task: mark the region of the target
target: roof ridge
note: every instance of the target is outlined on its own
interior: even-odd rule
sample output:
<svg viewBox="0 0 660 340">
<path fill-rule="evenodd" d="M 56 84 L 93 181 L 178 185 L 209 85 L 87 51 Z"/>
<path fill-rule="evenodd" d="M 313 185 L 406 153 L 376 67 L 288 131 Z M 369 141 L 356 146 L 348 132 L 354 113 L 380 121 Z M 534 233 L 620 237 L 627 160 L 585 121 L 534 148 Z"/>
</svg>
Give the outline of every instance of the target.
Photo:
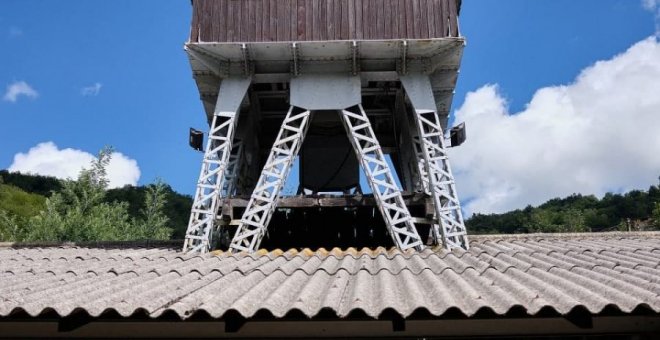
<svg viewBox="0 0 660 340">
<path fill-rule="evenodd" d="M 472 234 L 468 235 L 471 242 L 473 241 L 480 242 L 499 240 L 526 240 L 535 239 L 539 240 L 544 239 L 579 239 L 618 238 L 634 238 L 638 237 L 655 238 L 660 238 L 660 231 L 633 231 L 629 232 L 625 231 L 609 231 L 607 232 L 587 232 L 565 233 L 537 233 L 515 234 Z"/>
<path fill-rule="evenodd" d="M 639 237 L 650 238 L 660 238 L 660 231 L 633 231 L 629 232 L 615 231 L 610 232 L 591 232 L 569 233 L 538 233 L 516 234 L 469 234 L 470 242 L 480 243 L 490 241 L 532 240 L 555 239 L 587 239 L 610 238 L 635 238 Z M 156 248 L 160 247 L 173 248 L 178 248 L 183 244 L 184 240 L 180 239 L 174 240 L 146 240 L 124 241 L 85 241 L 81 242 L 59 241 L 10 242 L 0 242 L 0 248 L 29 248 L 42 247 L 46 248 L 55 247 L 62 247 L 73 248 L 77 247 L 98 248 L 129 248 L 133 247 L 142 248 Z M 265 250 L 267 254 L 279 251 L 283 253 L 294 251 L 295 255 L 306 252 L 318 253 L 320 251 L 329 253 L 340 251 L 362 255 L 369 252 L 377 254 L 384 253 L 397 253 L 392 248 L 378 247 L 374 248 L 364 247 L 359 248 L 355 247 L 341 248 L 335 247 L 328 249 L 321 247 L 315 250 L 305 247 L 300 250 L 293 248 L 287 250 L 277 249 Z M 430 247 L 435 250 L 439 250 L 434 247 Z"/>
</svg>

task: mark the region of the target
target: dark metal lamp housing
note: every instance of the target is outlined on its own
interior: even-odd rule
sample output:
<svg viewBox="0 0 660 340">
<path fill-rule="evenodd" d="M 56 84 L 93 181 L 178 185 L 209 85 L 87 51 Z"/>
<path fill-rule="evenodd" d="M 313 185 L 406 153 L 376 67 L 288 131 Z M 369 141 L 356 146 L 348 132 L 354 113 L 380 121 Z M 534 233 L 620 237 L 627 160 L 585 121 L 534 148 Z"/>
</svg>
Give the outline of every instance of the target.
<svg viewBox="0 0 660 340">
<path fill-rule="evenodd" d="M 189 145 L 195 150 L 199 151 L 203 151 L 203 132 L 195 129 L 194 128 L 190 128 L 189 137 Z"/>
<path fill-rule="evenodd" d="M 450 130 L 450 134 L 451 146 L 454 147 L 458 146 L 465 142 L 466 138 L 466 133 L 465 124 L 464 122 L 454 127 Z"/>
</svg>

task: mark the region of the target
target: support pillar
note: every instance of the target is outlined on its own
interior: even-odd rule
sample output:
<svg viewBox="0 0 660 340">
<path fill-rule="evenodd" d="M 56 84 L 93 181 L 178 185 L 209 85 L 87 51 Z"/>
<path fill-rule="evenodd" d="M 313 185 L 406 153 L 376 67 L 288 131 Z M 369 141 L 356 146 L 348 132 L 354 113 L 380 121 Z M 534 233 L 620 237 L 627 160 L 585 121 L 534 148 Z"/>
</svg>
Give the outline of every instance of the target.
<svg viewBox="0 0 660 340">
<path fill-rule="evenodd" d="M 342 121 L 346 130 L 357 157 L 364 171 L 386 225 L 395 244 L 401 250 L 413 249 L 422 250 L 424 246 L 414 224 L 410 213 L 404 202 L 399 189 L 396 184 L 394 177 L 385 159 L 384 155 L 366 114 L 361 104 L 341 111 Z"/>
<path fill-rule="evenodd" d="M 366 175 L 381 213 L 395 245 L 403 250 L 411 249 L 422 250 L 424 246 L 386 160 L 366 114 L 360 103 L 361 99 L 360 81 L 359 77 L 349 77 L 339 74 L 321 74 L 296 77 L 291 83 L 291 107 L 288 112 L 243 215 L 238 229 L 230 245 L 230 252 L 245 251 L 252 252 L 258 249 L 267 229 L 268 224 L 276 207 L 277 200 L 294 160 L 300 149 L 311 118 L 311 110 L 335 110 L 340 109 L 341 119 L 356 154 Z"/>
<path fill-rule="evenodd" d="M 251 78 L 230 78 L 222 80 L 207 143 L 191 211 L 191 215 L 186 233 L 183 252 L 208 252 L 211 245 L 211 236 L 214 228 L 215 220 L 221 198 L 225 173 L 230 160 L 237 119 L 241 104 L 251 82 Z"/>
<path fill-rule="evenodd" d="M 401 127 L 401 138 L 399 142 L 399 150 L 402 156 L 401 160 L 404 164 L 404 177 L 408 190 L 416 192 L 422 192 L 429 193 L 428 188 L 428 179 L 424 179 L 425 170 L 423 158 L 420 159 L 419 150 L 419 138 L 414 138 L 413 135 L 417 137 L 415 124 L 412 117 L 408 112 L 405 101 L 405 94 L 403 90 L 399 90 L 396 95 L 395 102 L 395 113 L 398 123 Z"/>
<path fill-rule="evenodd" d="M 237 231 L 230 245 L 230 251 L 236 252 L 241 251 L 253 252 L 258 248 L 265 233 L 269 222 L 276 207 L 276 202 L 284 185 L 295 158 L 298 154 L 308 128 L 311 114 L 309 110 L 305 110 L 297 107 L 291 106 L 283 122 L 275 142 L 272 147 L 268 158 L 246 208 Z"/>
<path fill-rule="evenodd" d="M 402 130 L 402 148 L 405 148 L 405 153 L 413 155 L 406 160 L 409 164 L 411 169 L 410 171 L 412 184 L 411 187 L 417 192 L 422 192 L 430 196 L 432 194 L 429 187 L 428 175 L 422 149 L 423 145 L 416 126 L 415 119 L 408 109 L 405 99 L 405 94 L 402 90 L 397 93 L 395 104 L 396 113 L 401 116 Z M 431 226 L 431 239 L 433 244 L 442 245 L 443 241 L 438 223 L 436 220 Z"/>
<path fill-rule="evenodd" d="M 239 174 L 242 165 L 243 159 L 243 140 L 239 138 L 235 138 L 232 146 L 231 151 L 226 170 L 225 169 L 224 177 L 221 194 L 223 198 L 227 198 L 233 196 L 237 185 Z"/>
<path fill-rule="evenodd" d="M 428 76 L 420 73 L 413 73 L 400 78 L 413 107 L 413 115 L 419 142 L 419 150 L 424 161 L 425 174 L 421 174 L 427 178 L 429 190 L 433 198 L 436 217 L 439 223 L 442 242 L 447 249 L 458 247 L 468 249 L 469 245 L 459 200 L 456 192 L 455 183 L 444 144 L 444 135 L 440 120 L 436 109 L 431 86 Z"/>
</svg>

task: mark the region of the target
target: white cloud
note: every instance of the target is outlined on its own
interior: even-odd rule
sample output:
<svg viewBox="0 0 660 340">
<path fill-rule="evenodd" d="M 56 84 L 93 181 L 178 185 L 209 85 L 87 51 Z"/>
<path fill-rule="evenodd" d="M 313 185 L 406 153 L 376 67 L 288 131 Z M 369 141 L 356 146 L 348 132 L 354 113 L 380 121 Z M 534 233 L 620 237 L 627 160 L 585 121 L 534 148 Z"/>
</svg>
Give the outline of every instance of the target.
<svg viewBox="0 0 660 340">
<path fill-rule="evenodd" d="M 644 9 L 653 13 L 654 14 L 655 24 L 655 35 L 660 38 L 660 0 L 642 0 L 642 5 Z"/>
<path fill-rule="evenodd" d="M 642 0 L 642 6 L 647 10 L 652 11 L 656 9 L 656 8 L 660 3 L 660 1 L 656 0 Z"/>
<path fill-rule="evenodd" d="M 86 96 L 96 96 L 99 94 L 102 87 L 102 83 L 97 82 L 96 83 L 90 86 L 84 87 L 81 89 L 81 95 Z"/>
<path fill-rule="evenodd" d="M 90 164 L 96 157 L 88 152 L 70 148 L 60 149 L 52 142 L 44 142 L 33 147 L 26 153 L 19 153 L 14 156 L 14 160 L 8 170 L 12 172 L 30 173 L 48 176 L 52 176 L 63 179 L 69 178 L 76 179 L 82 167 L 89 168 Z M 127 184 L 132 185 L 136 185 L 140 176 L 140 170 L 136 161 L 118 152 L 114 152 L 108 165 L 107 170 L 107 174 L 110 188 L 121 187 Z"/>
<path fill-rule="evenodd" d="M 605 61 L 600 61 L 582 71 L 573 84 L 540 88 L 522 112 L 511 113 L 497 85 L 487 85 L 467 95 L 464 103 L 456 112 L 457 122 L 466 121 L 468 138 L 464 145 L 450 151 L 460 196 L 466 203 L 467 213 L 499 212 L 541 203 L 550 198 L 578 193 L 602 195 L 606 192 L 644 188 L 656 183 L 660 172 L 660 44 L 654 36 L 635 44 L 623 53 Z"/>
<path fill-rule="evenodd" d="M 5 93 L 3 97 L 3 100 L 11 102 L 16 102 L 20 96 L 25 96 L 33 99 L 38 97 L 38 92 L 32 88 L 29 84 L 24 81 L 16 81 L 11 84 L 7 86 Z"/>
</svg>

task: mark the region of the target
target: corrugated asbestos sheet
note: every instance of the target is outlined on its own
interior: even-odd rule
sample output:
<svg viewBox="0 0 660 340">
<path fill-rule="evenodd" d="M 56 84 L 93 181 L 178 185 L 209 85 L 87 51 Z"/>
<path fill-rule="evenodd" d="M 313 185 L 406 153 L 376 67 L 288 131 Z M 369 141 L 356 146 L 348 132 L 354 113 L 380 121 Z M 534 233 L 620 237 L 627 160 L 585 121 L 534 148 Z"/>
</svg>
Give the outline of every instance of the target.
<svg viewBox="0 0 660 340">
<path fill-rule="evenodd" d="M 185 319 L 203 310 L 213 317 L 221 317 L 230 310 L 247 317 L 264 310 L 277 317 L 301 312 L 310 317 L 329 310 L 341 318 L 359 310 L 372 317 L 377 317 L 386 310 L 393 310 L 405 317 L 420 309 L 438 317 L 456 308 L 469 317 L 485 308 L 501 316 L 516 307 L 533 316 L 547 308 L 565 315 L 575 308 L 584 308 L 595 315 L 608 306 L 627 313 L 639 308 L 660 312 L 660 233 L 619 233 L 564 236 L 535 235 L 524 237 L 502 236 L 474 237 L 469 251 L 426 250 L 420 253 L 402 253 L 397 250 L 317 250 L 260 252 L 252 255 L 238 254 L 185 255 L 174 249 L 160 248 L 134 248 L 36 247 L 0 249 L 0 317 L 24 311 L 33 316 L 52 309 L 63 317 L 77 310 L 84 310 L 94 317 L 111 309 L 126 317 L 139 310 L 155 318 L 170 310 Z"/>
<path fill-rule="evenodd" d="M 457 15 L 461 1 L 453 0 L 193 0 L 193 14 L 190 42 L 248 42 L 293 41 L 411 39 L 421 39 L 455 37 L 459 35 Z"/>
</svg>

